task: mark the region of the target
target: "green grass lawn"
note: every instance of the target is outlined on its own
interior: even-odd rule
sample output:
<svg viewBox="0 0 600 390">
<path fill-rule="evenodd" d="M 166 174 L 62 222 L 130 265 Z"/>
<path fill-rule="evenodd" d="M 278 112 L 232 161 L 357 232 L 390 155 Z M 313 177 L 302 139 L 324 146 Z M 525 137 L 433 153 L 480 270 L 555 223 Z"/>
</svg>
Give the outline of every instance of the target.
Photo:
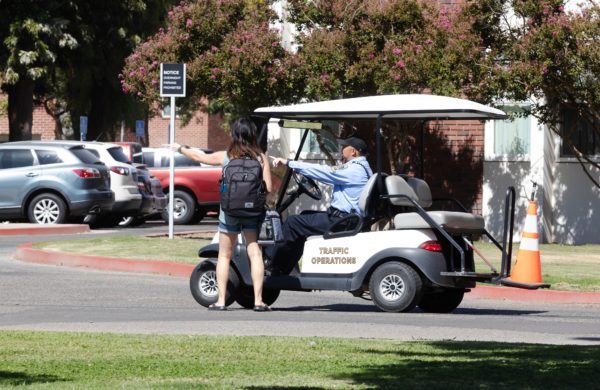
<svg viewBox="0 0 600 390">
<path fill-rule="evenodd" d="M 600 292 L 600 245 L 589 244 L 576 246 L 552 244 L 540 244 L 540 251 L 542 278 L 545 283 L 551 283 L 551 289 L 577 291 L 591 291 Z M 474 246 L 500 271 L 500 251 L 492 244 L 480 242 L 476 242 Z M 483 261 L 475 255 L 478 270 L 485 271 L 489 270 Z M 514 265 L 519 248 L 516 242 L 513 247 L 512 261 Z"/>
<path fill-rule="evenodd" d="M 210 239 L 185 236 L 176 236 L 172 241 L 166 237 L 151 237 L 120 236 L 114 237 L 48 242 L 35 244 L 34 247 L 49 250 L 104 256 L 113 256 L 127 258 L 149 260 L 158 260 L 196 264 L 199 260 L 197 254 L 199 249 L 209 243 Z M 552 289 L 576 291 L 595 291 L 600 292 L 600 245 L 589 245 L 571 246 L 551 244 L 540 245 L 543 280 L 547 283 L 551 283 Z M 491 244 L 477 241 L 475 245 L 496 268 L 500 271 L 500 252 Z M 475 255 L 478 272 L 489 272 L 489 267 Z M 518 251 L 518 242 L 513 249 L 513 265 Z"/>
<path fill-rule="evenodd" d="M 593 388 L 600 368 L 600 351 L 597 347 L 536 345 L 446 341 L 440 342 L 399 342 L 393 341 L 310 338 L 130 335 L 3 331 L 0 336 L 0 387 L 59 388 L 80 389 L 147 388 L 194 389 L 198 388 L 275 389 L 323 388 L 382 389 L 510 389 Z"/>
</svg>

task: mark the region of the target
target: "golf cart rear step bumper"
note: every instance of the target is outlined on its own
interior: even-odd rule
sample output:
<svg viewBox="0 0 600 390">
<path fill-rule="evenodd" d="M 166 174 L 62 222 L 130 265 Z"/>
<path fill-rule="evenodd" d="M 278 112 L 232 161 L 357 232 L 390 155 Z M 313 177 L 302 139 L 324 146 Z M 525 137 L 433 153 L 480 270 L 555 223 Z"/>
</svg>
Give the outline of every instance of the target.
<svg viewBox="0 0 600 390">
<path fill-rule="evenodd" d="M 462 278 L 474 280 L 482 282 L 496 282 L 500 279 L 500 275 L 497 273 L 488 273 L 466 272 L 439 272 L 443 276 L 458 278 Z"/>
</svg>

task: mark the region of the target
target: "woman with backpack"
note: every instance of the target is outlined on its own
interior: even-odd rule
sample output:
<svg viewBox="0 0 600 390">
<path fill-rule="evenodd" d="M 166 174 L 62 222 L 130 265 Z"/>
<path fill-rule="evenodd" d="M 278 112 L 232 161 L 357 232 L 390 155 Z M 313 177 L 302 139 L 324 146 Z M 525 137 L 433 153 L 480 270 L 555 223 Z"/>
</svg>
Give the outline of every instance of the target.
<svg viewBox="0 0 600 390">
<path fill-rule="evenodd" d="M 239 233 L 243 232 L 250 261 L 254 295 L 254 311 L 268 311 L 272 310 L 262 300 L 262 292 L 264 273 L 264 266 L 262 252 L 257 240 L 264 213 L 264 204 L 266 193 L 270 192 L 272 184 L 269 160 L 258 144 L 255 124 L 249 118 L 239 118 L 233 124 L 231 130 L 232 141 L 227 150 L 206 154 L 185 145 L 171 144 L 169 148 L 182 154 L 186 157 L 205 164 L 223 166 L 223 179 L 221 183 L 221 209 L 219 215 L 219 252 L 216 272 L 218 289 L 218 300 L 207 308 L 211 310 L 228 310 L 225 301 L 230 262 L 233 248 Z"/>
</svg>

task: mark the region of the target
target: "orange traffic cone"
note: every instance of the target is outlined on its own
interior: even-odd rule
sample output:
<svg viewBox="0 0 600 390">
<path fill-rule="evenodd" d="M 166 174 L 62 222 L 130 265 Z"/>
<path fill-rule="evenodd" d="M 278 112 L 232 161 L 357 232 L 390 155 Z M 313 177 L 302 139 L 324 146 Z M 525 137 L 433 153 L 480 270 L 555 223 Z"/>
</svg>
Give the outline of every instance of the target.
<svg viewBox="0 0 600 390">
<path fill-rule="evenodd" d="M 547 288 L 551 285 L 542 283 L 541 266 L 539 246 L 539 236 L 537 226 L 537 205 L 535 200 L 530 200 L 528 208 L 519 248 L 514 268 L 509 278 L 503 279 L 502 284 L 529 289 Z"/>
</svg>

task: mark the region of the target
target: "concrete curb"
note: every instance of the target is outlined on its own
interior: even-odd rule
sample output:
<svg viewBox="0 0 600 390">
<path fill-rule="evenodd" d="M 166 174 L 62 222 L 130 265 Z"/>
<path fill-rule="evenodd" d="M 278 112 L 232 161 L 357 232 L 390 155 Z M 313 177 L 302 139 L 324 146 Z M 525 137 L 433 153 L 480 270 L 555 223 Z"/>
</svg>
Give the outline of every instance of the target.
<svg viewBox="0 0 600 390">
<path fill-rule="evenodd" d="M 51 225 L 29 224 L 0 224 L 0 236 L 5 235 L 38 235 L 61 234 L 65 234 L 86 233 L 90 231 L 89 225 L 85 224 L 63 224 Z"/>
<path fill-rule="evenodd" d="M 600 304 L 600 293 L 594 292 L 580 292 L 562 291 L 539 289 L 541 290 L 530 290 L 506 287 L 498 287 L 479 285 L 475 288 L 467 295 L 472 298 L 527 302 L 544 303 L 577 304 Z"/>
<path fill-rule="evenodd" d="M 110 257 L 92 256 L 70 253 L 54 251 L 48 251 L 32 248 L 33 243 L 27 243 L 19 246 L 16 251 L 15 258 L 22 261 L 43 264 L 47 264 L 74 267 L 84 267 L 98 270 L 156 274 L 176 276 L 189 278 L 196 264 L 185 264 L 155 260 L 143 260 L 125 259 Z"/>
<path fill-rule="evenodd" d="M 111 257 L 91 256 L 62 252 L 48 251 L 32 248 L 33 243 L 27 243 L 19 246 L 15 255 L 16 259 L 27 262 L 74 267 L 84 267 L 98 270 L 158 274 L 189 278 L 196 264 L 186 264 L 152 260 L 145 260 L 123 259 Z M 578 292 L 543 290 L 529 290 L 514 288 L 479 285 L 466 295 L 468 298 L 543 303 L 574 304 L 600 304 L 600 293 L 592 292 Z"/>
</svg>

